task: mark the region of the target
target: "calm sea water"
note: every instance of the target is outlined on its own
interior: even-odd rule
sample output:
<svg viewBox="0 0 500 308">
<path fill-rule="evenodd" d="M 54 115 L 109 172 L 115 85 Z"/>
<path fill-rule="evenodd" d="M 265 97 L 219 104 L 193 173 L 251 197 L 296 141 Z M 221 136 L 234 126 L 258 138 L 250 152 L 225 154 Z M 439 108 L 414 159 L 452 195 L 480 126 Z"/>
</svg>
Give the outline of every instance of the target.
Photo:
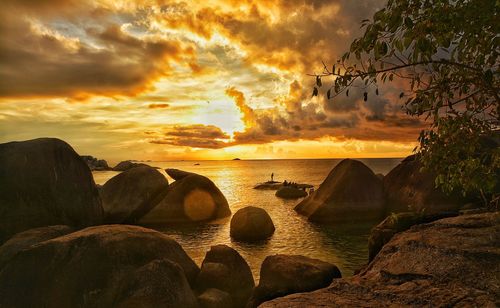
<svg viewBox="0 0 500 308">
<path fill-rule="evenodd" d="M 252 160 L 230 161 L 183 161 L 147 162 L 151 165 L 162 168 L 174 168 L 194 172 L 209 177 L 225 195 L 234 214 L 239 209 L 250 205 L 264 208 L 272 218 L 276 228 L 274 235 L 267 241 L 255 244 L 248 244 L 232 241 L 229 235 L 230 218 L 215 222 L 203 224 L 155 227 L 156 229 L 176 239 L 190 256 L 200 265 L 206 253 L 212 245 L 225 244 L 234 248 L 244 257 L 249 264 L 257 281 L 259 275 L 260 265 L 266 256 L 274 254 L 298 254 L 323 260 L 337 265 L 344 276 L 350 276 L 354 271 L 367 262 L 367 241 L 370 229 L 378 222 L 342 224 L 323 226 L 312 223 L 302 216 L 297 214 L 292 208 L 301 200 L 285 200 L 275 197 L 275 191 L 252 189 L 255 184 L 269 180 L 270 174 L 274 172 L 274 179 L 280 181 L 284 180 L 312 184 L 317 188 L 340 159 L 305 159 L 303 160 Z M 360 159 L 376 173 L 386 174 L 401 161 L 400 157 L 386 159 Z M 93 172 L 96 183 L 103 184 L 118 172 L 105 171 L 107 172 Z M 170 182 L 174 181 L 165 174 Z"/>
</svg>

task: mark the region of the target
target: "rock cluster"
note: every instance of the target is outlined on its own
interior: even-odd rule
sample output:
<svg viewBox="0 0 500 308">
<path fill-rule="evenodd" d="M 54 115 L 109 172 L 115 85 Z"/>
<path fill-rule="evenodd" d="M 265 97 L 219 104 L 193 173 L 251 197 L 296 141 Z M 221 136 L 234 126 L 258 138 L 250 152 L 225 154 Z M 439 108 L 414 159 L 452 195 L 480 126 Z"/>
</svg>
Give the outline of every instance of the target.
<svg viewBox="0 0 500 308">
<path fill-rule="evenodd" d="M 266 302 L 260 307 L 324 307 L 331 306 L 354 307 L 439 307 L 452 305 L 458 307 L 498 307 L 500 291 L 499 279 L 500 267 L 500 212 L 479 214 L 465 215 L 443 219 L 425 224 L 415 225 L 408 230 L 396 235 L 387 243 L 364 271 L 350 278 L 333 280 L 332 284 L 326 288 L 310 293 L 297 294 Z"/>
</svg>

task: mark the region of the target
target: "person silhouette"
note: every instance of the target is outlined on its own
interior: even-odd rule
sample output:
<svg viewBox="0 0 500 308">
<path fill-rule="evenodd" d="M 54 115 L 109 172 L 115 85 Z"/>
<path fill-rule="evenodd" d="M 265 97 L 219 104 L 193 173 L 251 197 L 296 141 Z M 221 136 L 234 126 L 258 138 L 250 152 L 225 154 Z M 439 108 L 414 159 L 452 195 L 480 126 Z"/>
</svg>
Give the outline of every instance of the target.
<svg viewBox="0 0 500 308">
<path fill-rule="evenodd" d="M 275 181 L 274 180 L 274 173 L 272 173 L 271 176 L 271 182 Z"/>
</svg>

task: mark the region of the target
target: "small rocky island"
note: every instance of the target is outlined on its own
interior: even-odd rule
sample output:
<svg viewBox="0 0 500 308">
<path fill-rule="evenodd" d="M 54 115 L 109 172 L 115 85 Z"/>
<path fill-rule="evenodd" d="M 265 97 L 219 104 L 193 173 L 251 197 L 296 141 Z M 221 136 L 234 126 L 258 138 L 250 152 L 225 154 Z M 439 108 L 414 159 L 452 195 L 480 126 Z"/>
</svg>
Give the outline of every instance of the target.
<svg viewBox="0 0 500 308">
<path fill-rule="evenodd" d="M 178 242 L 162 233 L 136 224 L 170 224 L 201 223 L 232 215 L 224 195 L 210 179 L 198 174 L 175 169 L 165 170 L 175 181 L 171 183 L 154 167 L 129 161 L 118 164 L 120 172 L 98 189 L 93 179 L 88 158 L 82 158 L 64 141 L 52 137 L 0 144 L 0 292 L 0 307 L 258 307 L 287 307 L 344 306 L 348 307 L 425 306 L 498 307 L 500 295 L 500 214 L 482 209 L 462 210 L 465 203 L 468 208 L 479 207 L 464 197 L 440 195 L 428 181 L 433 181 L 433 174 L 421 172 L 418 162 L 411 156 L 382 178 L 358 161 L 345 159 L 334 168 L 319 188 L 296 205 L 296 211 L 316 223 L 355 222 L 378 216 L 381 222 L 372 230 L 366 266 L 353 276 L 345 278 L 334 264 L 300 255 L 271 254 L 262 262 L 257 286 L 248 264 L 238 251 L 225 245 L 211 246 L 200 266 L 193 261 Z M 230 234 L 237 241 L 257 243 L 270 239 L 277 228 L 266 211 L 258 207 L 248 206 L 236 212 L 231 219 Z M 283 182 L 264 183 L 264 189 L 283 189 Z"/>
</svg>

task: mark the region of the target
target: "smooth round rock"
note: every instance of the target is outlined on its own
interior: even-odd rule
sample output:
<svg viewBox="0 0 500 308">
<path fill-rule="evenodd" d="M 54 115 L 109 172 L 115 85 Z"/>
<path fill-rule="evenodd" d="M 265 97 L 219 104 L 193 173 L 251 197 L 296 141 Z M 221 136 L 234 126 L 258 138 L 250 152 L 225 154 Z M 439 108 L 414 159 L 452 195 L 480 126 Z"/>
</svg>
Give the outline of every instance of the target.
<svg viewBox="0 0 500 308">
<path fill-rule="evenodd" d="M 230 225 L 230 236 L 236 240 L 251 242 L 256 241 L 264 240 L 272 236 L 275 230 L 275 227 L 271 218 L 267 212 L 263 209 L 257 207 L 249 206 L 237 211 L 232 217 Z"/>
</svg>

